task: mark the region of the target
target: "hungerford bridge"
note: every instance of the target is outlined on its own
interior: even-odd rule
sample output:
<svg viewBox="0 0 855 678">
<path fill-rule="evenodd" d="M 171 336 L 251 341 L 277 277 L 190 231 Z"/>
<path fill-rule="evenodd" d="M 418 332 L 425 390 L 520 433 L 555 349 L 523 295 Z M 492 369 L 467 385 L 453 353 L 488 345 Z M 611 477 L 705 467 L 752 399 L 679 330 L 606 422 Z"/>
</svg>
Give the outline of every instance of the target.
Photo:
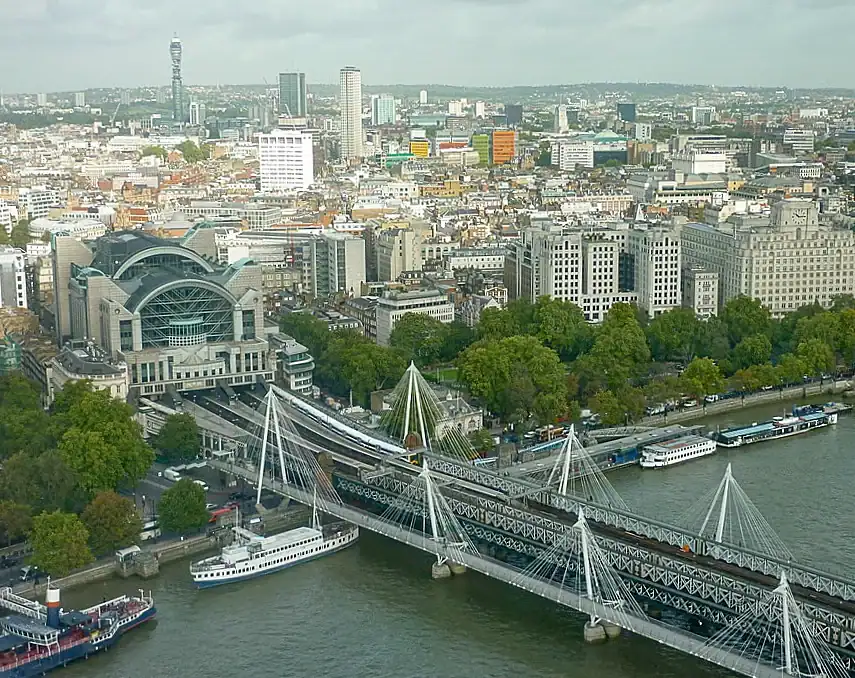
<svg viewBox="0 0 855 678">
<path fill-rule="evenodd" d="M 320 511 L 434 555 L 433 576 L 438 578 L 472 569 L 587 615 L 585 639 L 596 640 L 631 632 L 750 677 L 785 676 L 840 678 L 855 676 L 855 582 L 798 564 L 733 478 L 730 467 L 718 487 L 698 506 L 696 527 L 682 528 L 641 517 L 628 509 L 571 432 L 551 467 L 529 477 L 505 474 L 478 464 L 462 433 L 444 425 L 442 404 L 412 365 L 395 391 L 383 424 L 388 435 L 366 430 L 275 386 L 240 394 L 198 394 L 196 403 L 247 430 L 247 446 L 209 464 L 256 486 L 260 501 L 262 487 L 303 504 L 315 503 Z"/>
</svg>

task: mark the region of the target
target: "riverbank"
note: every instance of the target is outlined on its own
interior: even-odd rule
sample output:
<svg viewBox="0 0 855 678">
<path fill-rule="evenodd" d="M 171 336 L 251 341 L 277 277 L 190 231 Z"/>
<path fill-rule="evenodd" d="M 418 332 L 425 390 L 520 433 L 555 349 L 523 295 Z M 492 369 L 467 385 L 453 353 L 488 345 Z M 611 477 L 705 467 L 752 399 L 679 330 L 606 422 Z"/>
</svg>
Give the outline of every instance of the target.
<svg viewBox="0 0 855 678">
<path fill-rule="evenodd" d="M 166 540 L 144 547 L 143 553 L 154 558 L 159 566 L 189 558 L 222 547 L 222 542 L 217 535 L 202 534 L 194 536 Z M 65 577 L 51 580 L 51 584 L 64 590 L 120 577 L 120 568 L 113 556 L 95 562 Z M 272 511 L 263 516 L 266 534 L 274 533 L 291 529 L 304 524 L 309 520 L 311 513 L 308 507 L 295 503 L 285 508 Z M 36 585 L 32 582 L 21 582 L 12 587 L 15 593 L 31 598 L 44 596 L 47 585 L 47 580 Z"/>
<path fill-rule="evenodd" d="M 696 407 L 668 413 L 647 417 L 637 422 L 638 425 L 657 426 L 693 421 L 737 410 L 772 404 L 778 401 L 782 401 L 813 397 L 824 394 L 833 395 L 839 395 L 846 389 L 851 388 L 851 383 L 847 380 L 840 380 L 833 382 L 818 383 L 814 382 L 800 386 L 756 393 L 742 398 L 733 398 L 712 403 L 703 403 Z"/>
</svg>

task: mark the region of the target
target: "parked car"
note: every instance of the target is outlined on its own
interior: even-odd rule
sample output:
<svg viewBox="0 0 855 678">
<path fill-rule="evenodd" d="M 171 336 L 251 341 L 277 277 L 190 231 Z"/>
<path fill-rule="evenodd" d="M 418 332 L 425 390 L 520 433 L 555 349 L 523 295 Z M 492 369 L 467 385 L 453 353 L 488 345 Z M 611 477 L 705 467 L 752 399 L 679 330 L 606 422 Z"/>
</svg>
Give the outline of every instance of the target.
<svg viewBox="0 0 855 678">
<path fill-rule="evenodd" d="M 40 576 L 40 569 L 36 566 L 23 566 L 20 571 L 20 580 L 24 582 L 33 580 Z"/>
</svg>

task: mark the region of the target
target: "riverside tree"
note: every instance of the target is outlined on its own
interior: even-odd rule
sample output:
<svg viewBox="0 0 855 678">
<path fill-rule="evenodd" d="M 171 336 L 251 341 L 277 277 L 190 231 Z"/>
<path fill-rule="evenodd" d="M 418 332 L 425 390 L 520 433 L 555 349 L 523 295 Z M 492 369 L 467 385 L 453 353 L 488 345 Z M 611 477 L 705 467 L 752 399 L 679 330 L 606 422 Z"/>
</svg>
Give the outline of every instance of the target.
<svg viewBox="0 0 855 678">
<path fill-rule="evenodd" d="M 201 486 L 189 479 L 185 478 L 176 483 L 162 494 L 158 506 L 158 512 L 160 524 L 164 531 L 182 534 L 200 529 L 209 521 L 209 515 L 206 509 L 206 498 L 205 493 Z"/>
<path fill-rule="evenodd" d="M 98 493 L 83 512 L 81 518 L 89 533 L 89 544 L 92 551 L 96 556 L 104 555 L 137 542 L 142 528 L 142 522 L 132 501 L 112 491 Z"/>
<path fill-rule="evenodd" d="M 94 560 L 88 544 L 89 532 L 77 515 L 56 511 L 51 513 L 44 512 L 34 518 L 29 540 L 33 550 L 31 562 L 50 576 L 59 577 L 65 576 L 74 570 L 82 567 Z"/>
<path fill-rule="evenodd" d="M 176 413 L 168 416 L 159 432 L 152 439 L 152 445 L 168 463 L 178 463 L 194 459 L 198 456 L 200 449 L 199 429 L 195 418 L 187 413 Z"/>
</svg>

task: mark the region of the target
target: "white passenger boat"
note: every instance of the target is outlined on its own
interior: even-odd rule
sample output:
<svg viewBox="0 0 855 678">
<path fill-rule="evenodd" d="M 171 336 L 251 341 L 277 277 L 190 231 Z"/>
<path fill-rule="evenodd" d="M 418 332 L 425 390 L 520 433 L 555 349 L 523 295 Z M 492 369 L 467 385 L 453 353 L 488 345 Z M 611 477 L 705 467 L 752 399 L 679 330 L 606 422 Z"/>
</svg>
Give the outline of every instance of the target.
<svg viewBox="0 0 855 678">
<path fill-rule="evenodd" d="M 643 449 L 640 464 L 644 468 L 660 468 L 681 463 L 712 454 L 716 451 L 716 442 L 708 438 L 697 436 L 690 436 L 664 442 L 648 445 Z"/>
<path fill-rule="evenodd" d="M 312 527 L 301 527 L 269 537 L 263 537 L 236 525 L 232 528 L 235 536 L 235 543 L 222 549 L 221 554 L 191 564 L 190 571 L 193 579 L 199 588 L 206 588 L 255 578 L 336 552 L 356 542 L 358 538 L 358 528 L 354 525 L 342 522 L 320 526 L 315 512 Z"/>
</svg>

